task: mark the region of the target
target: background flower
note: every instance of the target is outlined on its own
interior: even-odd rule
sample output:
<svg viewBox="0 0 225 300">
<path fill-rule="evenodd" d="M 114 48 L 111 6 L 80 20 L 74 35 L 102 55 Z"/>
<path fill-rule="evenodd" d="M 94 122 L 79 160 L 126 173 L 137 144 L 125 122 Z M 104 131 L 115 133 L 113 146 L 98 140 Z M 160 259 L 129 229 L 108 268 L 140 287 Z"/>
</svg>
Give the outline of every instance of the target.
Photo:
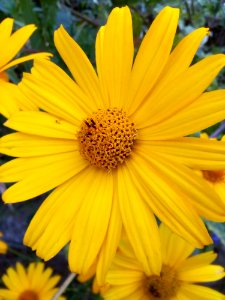
<svg viewBox="0 0 225 300">
<path fill-rule="evenodd" d="M 12 34 L 12 30 L 14 21 L 12 18 L 5 18 L 0 24 L 0 42 L 1 46 L 0 69 L 0 89 L 1 93 L 0 106 L 0 113 L 7 117 L 13 112 L 22 109 L 30 109 L 32 110 L 37 108 L 29 100 L 22 103 L 19 102 L 19 95 L 16 94 L 19 93 L 14 85 L 8 83 L 9 79 L 6 70 L 20 63 L 37 58 L 47 58 L 52 55 L 49 53 L 37 53 L 24 56 L 13 60 L 32 34 L 36 29 L 35 25 L 28 25 L 21 28 Z"/>
<path fill-rule="evenodd" d="M 160 275 L 150 274 L 146 274 L 140 264 L 137 260 L 133 251 L 127 239 L 122 240 L 118 251 L 114 259 L 106 278 L 106 286 L 102 288 L 103 298 L 107 300 L 130 300 L 132 299 L 137 300 L 141 299 L 146 300 L 164 300 L 177 299 L 194 300 L 198 299 L 205 300 L 215 300 L 224 299 L 224 295 L 207 287 L 198 285 L 202 283 L 219 280 L 225 276 L 223 267 L 216 265 L 211 265 L 217 255 L 211 251 L 191 256 L 190 255 L 195 249 L 182 239 L 173 233 L 162 223 L 160 227 L 162 265 Z"/>
<path fill-rule="evenodd" d="M 223 202 L 225 202 L 225 170 L 214 170 L 216 171 L 210 170 L 201 170 L 203 171 L 199 171 L 199 174 L 206 180 L 209 185 L 213 187 L 213 188 L 220 197 Z M 207 133 L 203 133 L 202 135 L 201 133 L 201 138 L 208 139 L 209 139 Z M 225 141 L 225 137 L 222 137 L 221 141 Z"/>
<path fill-rule="evenodd" d="M 1 299 L 8 300 L 26 299 L 39 300 L 51 300 L 53 296 L 57 291 L 56 286 L 60 279 L 60 276 L 56 275 L 52 276 L 53 269 L 49 268 L 45 268 L 44 263 L 38 262 L 40 263 L 30 263 L 26 269 L 21 263 L 17 263 L 15 268 L 12 267 L 8 268 L 5 275 L 3 275 L 2 280 L 7 288 L 0 288 L 0 295 Z M 66 298 L 58 297 L 62 300 Z"/>
<path fill-rule="evenodd" d="M 7 252 L 8 248 L 7 242 L 6 244 L 3 240 L 0 240 L 0 254 L 5 254 Z M 0 238 L 4 237 L 3 236 L 3 235 L 0 231 Z"/>
</svg>

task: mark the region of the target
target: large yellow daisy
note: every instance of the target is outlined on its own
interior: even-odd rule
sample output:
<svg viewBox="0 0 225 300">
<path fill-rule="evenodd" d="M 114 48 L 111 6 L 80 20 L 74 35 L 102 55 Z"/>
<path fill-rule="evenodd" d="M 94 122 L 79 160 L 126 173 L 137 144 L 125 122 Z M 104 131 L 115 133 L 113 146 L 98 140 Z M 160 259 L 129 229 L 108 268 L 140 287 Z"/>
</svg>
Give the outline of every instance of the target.
<svg viewBox="0 0 225 300">
<path fill-rule="evenodd" d="M 53 270 L 49 267 L 45 269 L 44 263 L 39 262 L 37 263 L 30 263 L 26 269 L 21 263 L 17 263 L 15 268 L 11 267 L 8 268 L 5 275 L 2 276 L 2 280 L 6 287 L 7 288 L 0 288 L 0 299 L 5 300 L 51 300 L 54 295 L 57 291 L 56 286 L 60 280 L 60 276 L 56 275 L 52 276 Z M 62 300 L 66 298 L 60 296 L 58 299 Z"/>
<path fill-rule="evenodd" d="M 61 26 L 55 33 L 55 45 L 75 79 L 71 79 L 67 74 L 52 62 L 45 60 L 36 60 L 31 74 L 25 74 L 24 78 L 19 86 L 25 97 L 29 97 L 42 110 L 34 112 L 29 111 L 16 113 L 4 124 L 18 132 L 3 137 L 0 142 L 0 152 L 17 158 L 3 165 L 0 169 L 0 180 L 6 182 L 16 182 L 3 195 L 3 199 L 7 204 L 27 200 L 55 188 L 36 213 L 25 235 L 24 242 L 35 250 L 39 256 L 47 260 L 54 256 L 70 241 L 69 262 L 71 270 L 78 273 L 85 273 L 96 263 L 98 282 L 102 281 L 118 246 L 123 225 L 133 248 L 147 274 L 160 273 L 159 236 L 154 213 L 175 232 L 197 247 L 201 247 L 212 242 L 200 216 L 216 221 L 225 221 L 225 205 L 207 183 L 191 169 L 225 169 L 225 146 L 222 142 L 186 137 L 182 137 L 222 120 L 225 115 L 225 91 L 221 90 L 203 93 L 225 63 L 225 56 L 221 54 L 208 57 L 190 67 L 194 55 L 208 30 L 202 27 L 185 37 L 171 53 L 173 41 L 177 26 L 179 10 L 167 7 L 160 12 L 144 38 L 133 64 L 134 53 L 131 15 L 128 7 L 114 9 L 110 15 L 106 25 L 99 30 L 96 41 L 96 54 L 97 74 L 83 51 Z"/>
<path fill-rule="evenodd" d="M 12 60 L 18 53 L 27 41 L 32 34 L 36 29 L 35 24 L 27 25 L 21 28 L 12 34 L 13 25 L 14 21 L 12 18 L 5 18 L 0 24 L 0 43 L 1 47 L 0 64 L 0 89 L 1 93 L 0 102 L 0 113 L 7 117 L 16 110 L 21 109 L 28 109 L 32 109 L 36 106 L 30 101 L 26 101 L 26 103 L 21 103 L 15 100 L 16 91 L 13 85 L 8 83 L 8 76 L 6 72 L 7 69 L 20 63 L 37 58 L 45 58 L 51 55 L 48 53 L 40 53 L 32 54 L 19 58 Z"/>
<path fill-rule="evenodd" d="M 121 243 L 119 249 L 107 274 L 106 279 L 107 285 L 102 291 L 103 298 L 106 300 L 223 300 L 225 296 L 218 292 L 210 288 L 196 284 L 215 281 L 225 277 L 224 267 L 217 265 L 211 265 L 217 255 L 211 251 L 191 256 L 189 255 L 195 250 L 192 246 L 172 232 L 166 226 L 161 224 L 160 227 L 161 249 L 162 263 L 160 275 L 150 274 L 146 274 L 141 265 L 136 258 L 134 253 L 128 241 L 124 239 Z"/>
</svg>

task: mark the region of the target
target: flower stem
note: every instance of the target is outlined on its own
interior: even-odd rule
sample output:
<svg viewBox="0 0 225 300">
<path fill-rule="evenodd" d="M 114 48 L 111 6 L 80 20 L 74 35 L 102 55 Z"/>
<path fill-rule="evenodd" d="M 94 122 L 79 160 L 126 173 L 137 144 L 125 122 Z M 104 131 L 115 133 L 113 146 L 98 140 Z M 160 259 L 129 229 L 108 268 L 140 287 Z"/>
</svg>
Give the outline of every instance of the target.
<svg viewBox="0 0 225 300">
<path fill-rule="evenodd" d="M 29 258 L 27 255 L 22 254 L 22 250 L 21 252 L 22 249 L 18 251 L 14 249 L 12 249 L 12 246 L 6 241 L 8 240 L 5 240 L 9 247 L 8 249 L 8 252 L 13 254 L 17 256 L 22 259 L 26 260 L 27 261 L 34 261 L 34 260 L 33 258 Z"/>
<path fill-rule="evenodd" d="M 55 294 L 52 299 L 53 300 L 57 300 L 64 292 L 72 281 L 76 276 L 76 273 L 70 273 L 59 289 Z"/>
</svg>

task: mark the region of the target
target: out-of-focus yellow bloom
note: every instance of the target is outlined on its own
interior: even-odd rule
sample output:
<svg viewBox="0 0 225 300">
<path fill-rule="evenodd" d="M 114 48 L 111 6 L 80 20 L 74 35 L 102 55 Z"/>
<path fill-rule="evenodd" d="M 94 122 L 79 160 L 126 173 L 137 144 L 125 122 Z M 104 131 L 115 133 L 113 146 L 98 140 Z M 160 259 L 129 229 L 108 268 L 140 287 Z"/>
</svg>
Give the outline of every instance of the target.
<svg viewBox="0 0 225 300">
<path fill-rule="evenodd" d="M 2 280 L 7 288 L 0 288 L 0 299 L 7 300 L 51 300 L 53 296 L 58 290 L 56 286 L 60 279 L 60 276 L 56 275 L 52 276 L 53 270 L 49 267 L 45 269 L 44 263 L 38 262 L 40 263 L 31 263 L 26 269 L 21 263 L 17 263 L 15 268 L 11 267 L 8 268 L 5 275 L 3 275 Z M 62 300 L 66 298 L 60 296 L 58 299 Z"/>
<path fill-rule="evenodd" d="M 27 109 L 33 110 L 37 107 L 30 101 L 25 101 L 25 103 L 22 103 L 19 101 L 20 97 L 17 93 L 19 93 L 14 85 L 8 83 L 8 76 L 6 72 L 9 68 L 18 64 L 26 61 L 41 58 L 47 58 L 52 55 L 49 53 L 38 53 L 27 55 L 19 58 L 13 59 L 18 53 L 27 41 L 32 34 L 36 29 L 35 25 L 27 25 L 17 30 L 16 32 L 12 33 L 14 20 L 11 18 L 5 18 L 0 24 L 0 48 L 1 46 L 0 64 L 0 113 L 6 117 L 10 117 L 11 113 L 16 111 L 20 109 Z"/>
<path fill-rule="evenodd" d="M 223 202 L 225 203 L 225 169 L 223 170 L 202 170 L 197 172 L 207 181 L 207 182 L 216 192 L 220 197 Z M 201 138 L 208 139 L 209 139 L 208 135 L 206 133 L 202 133 L 204 134 L 201 134 Z M 223 136 L 221 140 L 221 141 L 225 141 L 225 136 Z"/>
<path fill-rule="evenodd" d="M 217 255 L 211 251 L 191 256 L 189 255 L 195 250 L 192 246 L 172 232 L 165 225 L 161 224 L 160 229 L 161 247 L 162 265 L 159 275 L 153 274 L 146 274 L 140 263 L 137 260 L 128 240 L 123 240 L 106 277 L 107 284 L 100 290 L 105 300 L 201 300 L 224 300 L 225 296 L 214 290 L 198 284 L 201 283 L 216 281 L 224 277 L 225 275 L 223 267 L 218 265 L 211 265 Z"/>
<path fill-rule="evenodd" d="M 7 252 L 8 248 L 7 242 L 6 244 L 3 240 L 0 239 L 0 254 L 5 254 Z M 4 237 L 3 236 L 2 232 L 0 232 L 0 238 Z"/>
</svg>

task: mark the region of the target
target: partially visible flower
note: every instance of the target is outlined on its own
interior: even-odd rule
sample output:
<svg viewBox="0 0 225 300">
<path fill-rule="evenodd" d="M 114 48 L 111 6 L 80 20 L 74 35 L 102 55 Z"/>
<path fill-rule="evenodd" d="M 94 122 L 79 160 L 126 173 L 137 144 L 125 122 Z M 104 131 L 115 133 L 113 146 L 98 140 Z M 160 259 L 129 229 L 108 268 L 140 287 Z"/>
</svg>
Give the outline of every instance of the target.
<svg viewBox="0 0 225 300">
<path fill-rule="evenodd" d="M 18 53 L 36 29 L 35 24 L 27 25 L 17 30 L 16 32 L 12 33 L 13 26 L 14 20 L 11 18 L 5 18 L 0 24 L 0 43 L 1 47 L 0 64 L 0 91 L 1 95 L 0 100 L 0 113 L 7 117 L 14 111 L 25 108 L 24 107 L 23 103 L 17 102 L 14 96 L 16 92 L 13 85 L 8 83 L 9 78 L 6 72 L 7 69 L 20 63 L 30 60 L 41 58 L 46 58 L 52 55 L 44 52 L 40 53 L 36 53 L 27 55 L 20 58 L 13 59 Z M 29 109 L 33 110 L 36 106 L 29 100 Z"/>
<path fill-rule="evenodd" d="M 3 275 L 2 280 L 7 288 L 0 288 L 0 299 L 7 300 L 51 300 L 53 296 L 57 291 L 56 286 L 60 279 L 59 275 L 52 275 L 53 270 L 49 267 L 45 269 L 44 263 L 39 262 L 37 263 L 30 263 L 26 269 L 21 263 L 17 263 L 15 268 L 11 267 L 8 268 L 5 275 Z M 63 296 L 57 299 L 65 299 Z"/>
<path fill-rule="evenodd" d="M 5 254 L 6 253 L 8 249 L 8 245 L 2 240 L 0 240 L 0 254 Z M 0 232 L 0 238 L 4 237 L 3 236 L 2 232 Z"/>
<path fill-rule="evenodd" d="M 18 53 L 36 29 L 35 25 L 31 24 L 32 25 L 27 25 L 17 30 L 16 32 L 12 33 L 13 26 L 14 20 L 10 18 L 5 18 L 0 24 L 0 42 L 1 46 L 0 67 L 0 77 L 2 81 L 7 81 L 7 75 L 3 73 L 3 72 L 11 67 L 16 65 L 22 62 L 39 58 L 45 58 L 50 56 L 50 53 L 36 53 L 24 56 L 13 60 L 13 59 Z"/>
<path fill-rule="evenodd" d="M 220 300 L 224 299 L 224 295 L 210 288 L 196 284 L 215 281 L 225 277 L 224 267 L 217 265 L 211 265 L 217 255 L 211 251 L 191 256 L 189 255 L 195 250 L 192 246 L 172 232 L 164 224 L 160 224 L 160 229 L 162 264 L 160 275 L 150 274 L 146 274 L 141 265 L 136 258 L 134 253 L 130 245 L 127 240 L 123 240 L 108 272 L 106 278 L 106 285 L 100 290 L 105 300 L 201 300 Z"/>
<path fill-rule="evenodd" d="M 219 196 L 221 200 L 225 203 L 225 169 L 223 170 L 205 170 L 197 171 L 197 173 L 201 175 L 202 178 L 206 180 L 206 181 L 215 191 Z M 201 133 L 201 138 L 206 139 L 211 139 L 207 134 L 208 133 L 203 133 L 202 135 Z M 223 136 L 221 140 L 221 141 L 225 141 L 225 136 Z M 214 138 L 212 139 L 214 140 L 216 139 Z"/>
</svg>

